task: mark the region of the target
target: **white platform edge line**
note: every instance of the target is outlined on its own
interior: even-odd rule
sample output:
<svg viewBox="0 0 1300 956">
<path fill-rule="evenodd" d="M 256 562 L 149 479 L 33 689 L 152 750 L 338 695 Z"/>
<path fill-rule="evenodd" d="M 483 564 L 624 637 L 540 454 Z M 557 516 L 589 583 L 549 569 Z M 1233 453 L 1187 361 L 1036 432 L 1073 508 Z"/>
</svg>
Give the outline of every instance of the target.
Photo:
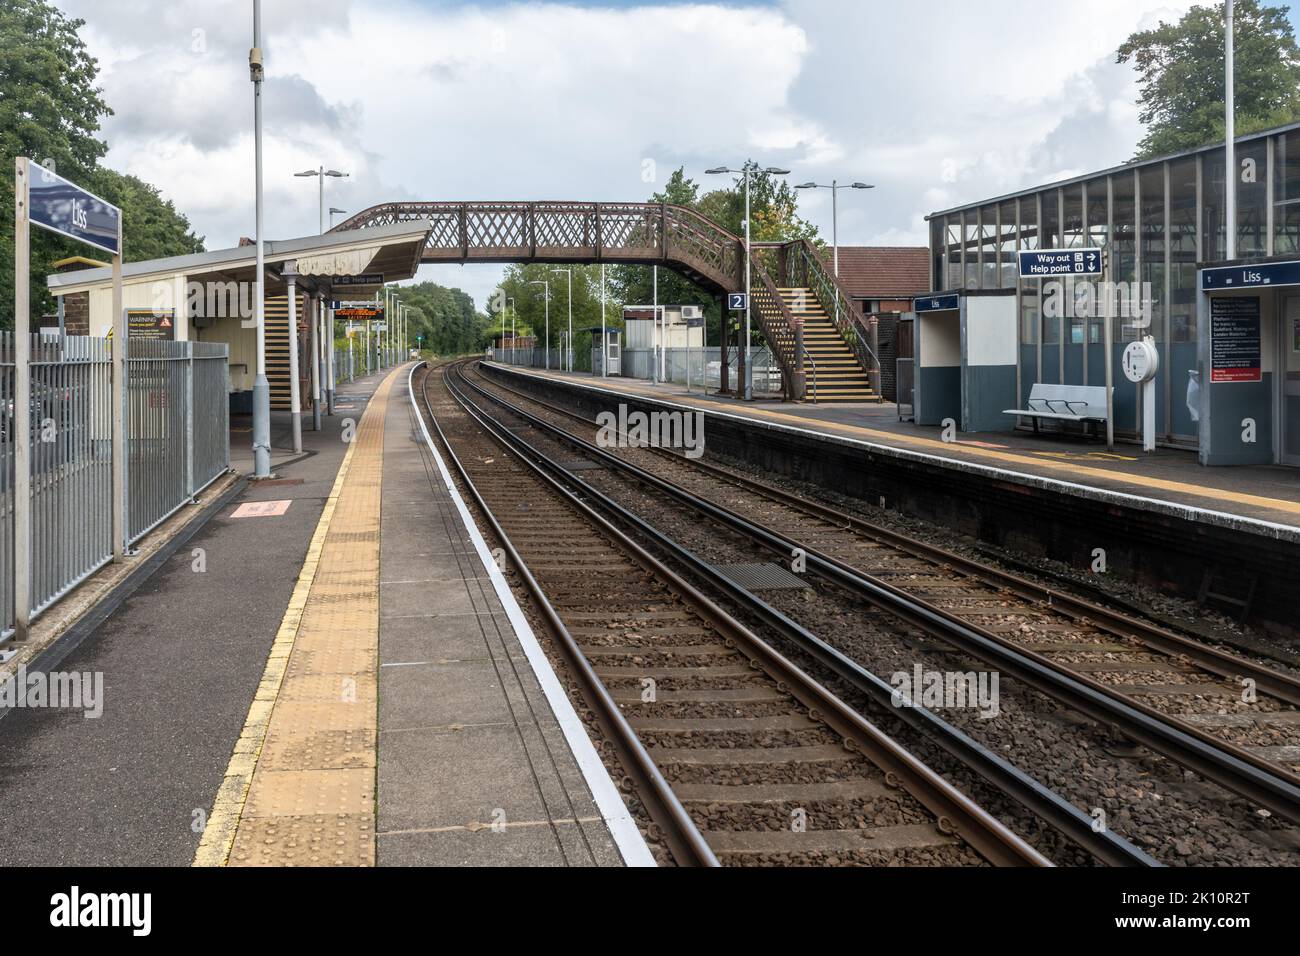
<svg viewBox="0 0 1300 956">
<path fill-rule="evenodd" d="M 865 448 L 896 457 L 933 463 L 942 467 L 986 473 L 994 477 L 1017 479 L 1029 485 L 1063 489 L 1082 497 L 1116 503 L 1130 503 L 1190 520 L 1214 519 L 1206 523 L 1236 528 L 1245 525 L 1273 532 L 1264 537 L 1281 537 L 1294 540 L 1300 536 L 1300 525 L 1292 525 L 1155 498 L 986 465 L 874 442 L 849 436 L 837 435 L 809 428 L 751 418 L 724 410 L 681 404 L 670 399 L 607 388 L 563 378 L 555 378 L 506 364 L 488 362 L 493 366 L 544 381 L 558 381 L 574 387 L 609 395 L 639 399 L 686 411 L 700 411 L 735 421 Z"/>
<path fill-rule="evenodd" d="M 448 492 L 500 599 L 532 670 L 536 677 L 616 845 L 627 866 L 654 867 L 657 863 L 587 733 L 521 609 L 508 583 L 492 558 L 487 546 L 432 439 L 415 399 L 412 380 L 417 364 L 408 374 L 408 396 L 428 449 L 432 454 Z"/>
</svg>

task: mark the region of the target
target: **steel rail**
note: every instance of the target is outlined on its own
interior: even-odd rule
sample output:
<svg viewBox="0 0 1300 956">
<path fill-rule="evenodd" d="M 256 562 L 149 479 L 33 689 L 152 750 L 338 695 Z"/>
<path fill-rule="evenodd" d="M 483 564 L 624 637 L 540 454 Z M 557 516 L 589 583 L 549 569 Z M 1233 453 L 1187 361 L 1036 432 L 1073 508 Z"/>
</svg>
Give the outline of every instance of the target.
<svg viewBox="0 0 1300 956">
<path fill-rule="evenodd" d="M 996 666 L 1039 691 L 1100 722 L 1112 725 L 1136 742 L 1296 823 L 1300 823 L 1300 787 L 1295 776 L 1243 749 L 1219 740 L 1187 723 L 1123 695 L 1108 686 L 1062 666 L 865 573 L 819 551 L 734 514 L 524 411 L 518 415 L 649 485 L 736 530 L 784 556 L 797 548 L 806 555 L 809 569 L 898 616 L 927 633 Z"/>
<path fill-rule="evenodd" d="M 940 565 L 1039 605 L 1038 610 L 1048 610 L 1091 625 L 1114 636 L 1136 640 L 1163 653 L 1189 656 L 1207 670 L 1229 680 L 1252 679 L 1258 690 L 1300 707 L 1300 678 L 1222 650 L 1190 637 L 1063 591 L 1047 587 L 1027 579 L 784 490 L 664 448 L 649 448 L 653 452 L 815 517 L 842 525 L 870 539 Z M 595 421 L 495 380 L 494 384 L 532 402 L 587 425 L 598 425 Z"/>
<path fill-rule="evenodd" d="M 430 368 L 420 386 L 427 416 L 459 477 L 512 564 L 581 686 L 582 692 L 606 737 L 611 743 L 651 818 L 664 838 L 674 859 L 679 865 L 717 867 L 720 863 L 633 730 L 572 636 L 464 467 L 434 414 L 428 397 L 427 380 L 434 370 L 425 363 L 420 363 Z M 467 408 L 471 418 L 482 426 L 484 422 Z M 572 503 L 576 503 L 567 491 L 557 489 Z M 488 432 L 500 444 L 500 436 Z"/>
<path fill-rule="evenodd" d="M 1124 838 L 1106 829 L 1097 832 L 1093 818 L 1047 787 L 921 705 L 899 706 L 892 686 L 748 590 L 736 584 L 711 565 L 622 506 L 572 472 L 533 448 L 531 453 L 583 491 L 584 496 L 666 550 L 800 648 L 883 707 L 891 709 L 902 720 L 1001 791 L 1012 797 L 1108 865 L 1149 867 L 1162 865 Z M 500 400 L 466 380 L 467 385 L 489 398 Z"/>
<path fill-rule="evenodd" d="M 701 615 L 818 718 L 840 734 L 848 749 L 862 754 L 887 773 L 904 782 L 903 787 L 935 815 L 941 828 L 958 834 L 986 859 L 998 865 L 1051 866 L 1046 858 L 852 708 L 845 704 L 679 575 L 631 539 L 528 457 L 533 456 L 547 463 L 545 467 L 564 472 L 563 468 L 494 420 L 463 395 L 459 395 L 447 375 L 448 387 L 469 413 L 550 486 L 560 492 L 649 571 L 658 575 L 690 602 Z"/>
</svg>

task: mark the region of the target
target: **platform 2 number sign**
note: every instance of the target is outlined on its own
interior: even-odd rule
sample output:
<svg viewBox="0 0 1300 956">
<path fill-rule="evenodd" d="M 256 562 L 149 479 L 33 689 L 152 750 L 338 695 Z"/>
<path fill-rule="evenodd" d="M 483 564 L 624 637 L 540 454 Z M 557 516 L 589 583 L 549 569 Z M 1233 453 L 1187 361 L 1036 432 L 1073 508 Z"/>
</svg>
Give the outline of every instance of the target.
<svg viewBox="0 0 1300 956">
<path fill-rule="evenodd" d="M 748 303 L 748 296 L 744 293 L 728 293 L 728 311 L 746 311 Z"/>
</svg>

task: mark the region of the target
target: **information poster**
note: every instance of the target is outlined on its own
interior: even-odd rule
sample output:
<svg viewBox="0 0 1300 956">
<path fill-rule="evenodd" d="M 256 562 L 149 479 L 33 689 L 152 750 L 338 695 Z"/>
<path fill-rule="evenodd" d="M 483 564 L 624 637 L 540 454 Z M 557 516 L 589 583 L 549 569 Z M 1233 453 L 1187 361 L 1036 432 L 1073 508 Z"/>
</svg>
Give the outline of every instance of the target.
<svg viewBox="0 0 1300 956">
<path fill-rule="evenodd" d="M 1242 297 L 1236 298 L 1216 297 L 1211 299 L 1211 383 L 1262 382 L 1261 313 L 1260 297 Z"/>
</svg>

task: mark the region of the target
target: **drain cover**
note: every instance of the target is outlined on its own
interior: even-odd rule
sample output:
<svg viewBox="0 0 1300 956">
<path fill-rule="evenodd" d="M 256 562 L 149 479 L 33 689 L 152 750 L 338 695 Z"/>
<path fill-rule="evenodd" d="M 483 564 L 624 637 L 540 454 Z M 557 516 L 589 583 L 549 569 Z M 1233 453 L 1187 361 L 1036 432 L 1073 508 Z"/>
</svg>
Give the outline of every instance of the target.
<svg viewBox="0 0 1300 956">
<path fill-rule="evenodd" d="M 755 564 L 714 565 L 717 571 L 738 585 L 750 591 L 787 589 L 805 589 L 811 587 L 803 578 L 776 564 L 770 563 Z"/>
</svg>

